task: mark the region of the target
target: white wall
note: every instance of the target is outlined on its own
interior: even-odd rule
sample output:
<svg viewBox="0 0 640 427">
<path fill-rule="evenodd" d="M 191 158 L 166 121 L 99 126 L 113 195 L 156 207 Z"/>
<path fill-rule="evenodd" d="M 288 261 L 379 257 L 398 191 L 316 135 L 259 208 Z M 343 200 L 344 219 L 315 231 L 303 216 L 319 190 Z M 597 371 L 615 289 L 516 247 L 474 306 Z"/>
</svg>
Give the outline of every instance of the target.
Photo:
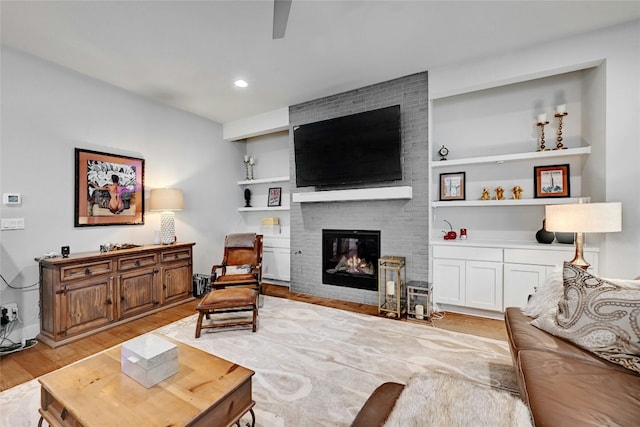
<svg viewBox="0 0 640 427">
<path fill-rule="evenodd" d="M 617 27 L 526 49 L 521 49 L 510 54 L 487 58 L 473 62 L 429 70 L 430 96 L 434 98 L 571 71 L 604 63 L 606 94 L 603 108 L 590 111 L 606 111 L 605 115 L 588 118 L 604 121 L 605 153 L 597 152 L 591 156 L 604 156 L 604 175 L 606 182 L 604 201 L 620 201 L 623 205 L 623 232 L 607 234 L 601 246 L 600 273 L 610 277 L 634 277 L 640 274 L 640 171 L 637 164 L 640 157 L 640 107 L 639 103 L 640 79 L 640 20 Z M 594 127 L 591 136 L 598 134 L 598 129 Z M 593 81 L 601 80 L 602 76 L 594 76 Z"/>
<path fill-rule="evenodd" d="M 2 110 L 0 192 L 20 192 L 24 197 L 20 207 L 1 206 L 2 218 L 20 217 L 25 219 L 25 229 L 0 232 L 0 272 L 12 286 L 18 287 L 38 282 L 38 266 L 33 258 L 50 251 L 59 252 L 62 245 L 69 245 L 74 253 L 98 250 L 100 244 L 107 242 L 144 244 L 152 241 L 153 231 L 160 228 L 159 213 L 145 212 L 145 225 L 74 228 L 74 147 L 144 158 L 146 199 L 151 188 L 176 187 L 184 190 L 185 210 L 176 213 L 176 233 L 179 241 L 194 242 L 194 273 L 209 273 L 211 265 L 221 260 L 224 235 L 240 220 L 237 210 L 243 199 L 236 182 L 243 177 L 244 143 L 223 141 L 220 124 L 148 100 L 14 50 L 3 48 L 1 54 Z M 2 283 L 0 287 L 0 303 L 17 302 L 25 328 L 23 337 L 32 339 L 39 330 L 37 286 L 23 292 L 10 289 Z"/>
</svg>

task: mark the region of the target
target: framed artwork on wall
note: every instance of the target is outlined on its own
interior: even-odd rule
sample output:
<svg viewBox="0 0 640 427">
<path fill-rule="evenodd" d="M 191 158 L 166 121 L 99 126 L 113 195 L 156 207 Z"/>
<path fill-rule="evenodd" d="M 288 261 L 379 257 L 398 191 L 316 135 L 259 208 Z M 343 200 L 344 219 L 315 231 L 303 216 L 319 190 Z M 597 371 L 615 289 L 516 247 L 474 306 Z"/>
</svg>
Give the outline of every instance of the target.
<svg viewBox="0 0 640 427">
<path fill-rule="evenodd" d="M 540 166 L 534 167 L 534 198 L 570 197 L 570 183 L 569 164 L 560 164 L 562 165 Z"/>
<path fill-rule="evenodd" d="M 75 148 L 75 197 L 74 227 L 117 225 L 144 225 L 144 159 Z"/>
<path fill-rule="evenodd" d="M 466 172 L 457 172 L 455 173 L 444 173 L 440 174 L 440 195 L 439 200 L 442 201 L 461 200 L 465 200 L 465 180 Z"/>
<path fill-rule="evenodd" d="M 281 206 L 281 187 L 275 187 L 273 188 L 269 188 L 268 197 L 268 207 L 274 207 Z"/>
</svg>

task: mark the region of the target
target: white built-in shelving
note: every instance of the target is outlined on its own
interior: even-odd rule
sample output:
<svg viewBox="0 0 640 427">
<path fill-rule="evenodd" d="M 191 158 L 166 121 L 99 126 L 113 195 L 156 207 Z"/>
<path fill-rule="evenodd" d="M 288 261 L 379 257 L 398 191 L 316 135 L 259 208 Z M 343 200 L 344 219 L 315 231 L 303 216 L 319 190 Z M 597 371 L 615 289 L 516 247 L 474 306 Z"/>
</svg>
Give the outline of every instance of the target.
<svg viewBox="0 0 640 427">
<path fill-rule="evenodd" d="M 288 183 L 290 178 L 287 176 L 280 176 L 278 177 L 264 178 L 248 180 L 241 180 L 237 182 L 238 186 L 258 186 L 263 184 L 280 183 Z M 270 207 L 266 206 L 260 207 L 242 207 L 238 208 L 238 212 L 282 211 L 290 211 L 290 205 L 284 205 L 282 206 L 278 206 Z M 282 195 L 282 200 L 285 200 L 285 196 L 289 193 L 284 191 L 283 190 Z"/>
<path fill-rule="evenodd" d="M 438 161 L 433 161 L 431 164 L 432 168 L 440 168 L 464 165 L 475 165 L 495 163 L 500 164 L 507 162 L 552 158 L 556 158 L 574 156 L 585 156 L 591 154 L 591 146 L 584 146 L 586 147 L 571 148 L 560 150 L 555 150 L 528 152 L 497 155 L 466 158 Z"/>
<path fill-rule="evenodd" d="M 591 152 L 591 146 L 583 146 L 585 147 L 571 148 L 566 149 L 517 153 L 456 159 L 440 161 L 433 161 L 431 164 L 432 168 L 444 168 L 462 166 L 500 164 L 511 162 L 526 161 L 532 161 L 543 159 L 588 156 Z M 589 202 L 589 197 L 569 197 L 567 198 L 533 198 L 514 200 L 515 199 L 494 200 L 432 201 L 432 207 L 460 207 L 517 206 L 530 206 L 556 204 L 568 204 L 577 203 L 582 199 L 583 202 Z"/>
<path fill-rule="evenodd" d="M 259 179 L 245 180 L 238 181 L 238 186 L 246 186 L 262 184 L 270 183 L 285 182 L 289 182 L 290 178 L 289 176 L 280 176 L 282 177 L 263 178 Z"/>
</svg>

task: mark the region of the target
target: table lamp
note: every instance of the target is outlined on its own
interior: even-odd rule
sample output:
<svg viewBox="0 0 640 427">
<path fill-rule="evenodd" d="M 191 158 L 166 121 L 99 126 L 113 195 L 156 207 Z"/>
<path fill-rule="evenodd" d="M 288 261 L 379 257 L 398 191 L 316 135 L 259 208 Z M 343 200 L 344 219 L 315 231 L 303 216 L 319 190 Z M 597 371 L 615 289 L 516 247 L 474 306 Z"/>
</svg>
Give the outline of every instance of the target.
<svg viewBox="0 0 640 427">
<path fill-rule="evenodd" d="M 575 246 L 575 257 L 569 262 L 586 270 L 590 266 L 583 256 L 583 252 L 584 238 L 583 233 L 596 233 L 617 232 L 621 231 L 622 216 L 621 211 L 621 203 L 617 202 L 613 203 L 587 203 L 556 205 L 549 205 L 545 206 L 546 231 L 563 232 L 571 232 L 576 233 Z"/>
<path fill-rule="evenodd" d="M 150 211 L 161 211 L 161 244 L 171 244 L 175 242 L 175 215 L 173 211 L 182 210 L 184 205 L 182 190 L 173 188 L 166 188 L 162 189 L 152 189 L 150 195 Z"/>
</svg>

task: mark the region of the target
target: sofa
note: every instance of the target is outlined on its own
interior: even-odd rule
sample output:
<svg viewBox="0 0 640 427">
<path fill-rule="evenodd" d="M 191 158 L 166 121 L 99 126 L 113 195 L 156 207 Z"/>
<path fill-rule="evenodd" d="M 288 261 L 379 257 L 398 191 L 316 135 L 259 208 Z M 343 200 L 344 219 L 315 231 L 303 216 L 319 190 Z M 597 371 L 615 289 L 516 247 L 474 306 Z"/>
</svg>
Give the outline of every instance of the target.
<svg viewBox="0 0 640 427">
<path fill-rule="evenodd" d="M 529 407 L 535 426 L 640 426 L 640 374 L 619 365 L 603 359 L 561 338 L 556 337 L 531 325 L 532 318 L 525 315 L 519 307 L 508 307 L 505 313 L 505 320 L 510 348 L 516 371 L 521 397 Z"/>
<path fill-rule="evenodd" d="M 640 327 L 639 323 L 640 303 L 640 281 L 602 278 L 566 262 L 563 267 L 552 273 L 530 298 L 524 308 L 510 307 L 505 310 L 505 321 L 510 349 L 516 371 L 521 397 L 528 406 L 535 426 L 640 426 Z"/>
</svg>

